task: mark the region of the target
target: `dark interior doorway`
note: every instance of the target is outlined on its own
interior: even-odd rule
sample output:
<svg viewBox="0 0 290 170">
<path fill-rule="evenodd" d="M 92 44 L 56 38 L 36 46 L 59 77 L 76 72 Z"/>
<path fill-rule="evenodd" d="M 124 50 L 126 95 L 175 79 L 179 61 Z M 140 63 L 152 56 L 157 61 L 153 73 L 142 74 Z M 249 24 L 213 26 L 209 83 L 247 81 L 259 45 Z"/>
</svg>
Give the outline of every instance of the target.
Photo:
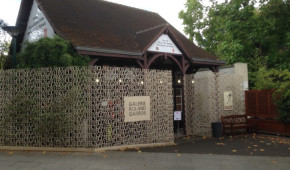
<svg viewBox="0 0 290 170">
<path fill-rule="evenodd" d="M 175 137 L 179 137 L 184 136 L 184 127 L 185 129 L 184 122 L 185 124 L 184 117 L 185 119 L 184 112 L 184 96 L 183 89 L 184 91 L 183 84 L 184 84 L 183 80 L 183 76 L 181 72 L 179 71 L 173 71 L 173 94 L 174 108 L 174 112 L 177 111 L 181 111 L 182 117 L 181 115 L 181 120 L 174 120 L 173 125 L 174 123 L 174 133 Z"/>
</svg>

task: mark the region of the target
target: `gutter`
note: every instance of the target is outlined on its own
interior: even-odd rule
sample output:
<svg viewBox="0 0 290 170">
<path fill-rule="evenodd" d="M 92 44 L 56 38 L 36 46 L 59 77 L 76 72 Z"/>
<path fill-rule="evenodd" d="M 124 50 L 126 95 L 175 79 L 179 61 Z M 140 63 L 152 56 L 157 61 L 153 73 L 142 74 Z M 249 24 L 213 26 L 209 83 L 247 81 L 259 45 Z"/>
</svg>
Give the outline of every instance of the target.
<svg viewBox="0 0 290 170">
<path fill-rule="evenodd" d="M 113 54 L 121 55 L 136 56 L 141 56 L 144 54 L 141 52 L 137 52 L 123 51 L 119 50 L 103 49 L 96 48 L 82 47 L 77 47 L 75 48 L 79 51 L 83 51 L 94 52 L 98 53 Z"/>
<path fill-rule="evenodd" d="M 191 58 L 194 64 L 195 63 L 203 63 L 212 64 L 225 65 L 226 62 L 222 60 L 214 60 L 210 59 L 196 58 Z"/>
</svg>

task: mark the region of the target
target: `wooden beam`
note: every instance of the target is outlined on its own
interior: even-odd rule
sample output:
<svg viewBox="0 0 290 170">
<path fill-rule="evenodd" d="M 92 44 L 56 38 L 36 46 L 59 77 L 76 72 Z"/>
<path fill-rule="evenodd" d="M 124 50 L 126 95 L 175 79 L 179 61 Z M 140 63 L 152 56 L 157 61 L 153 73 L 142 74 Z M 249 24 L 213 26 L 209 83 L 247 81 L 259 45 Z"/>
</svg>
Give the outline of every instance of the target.
<svg viewBox="0 0 290 170">
<path fill-rule="evenodd" d="M 194 75 L 196 72 L 197 74 L 197 71 L 201 68 L 199 67 L 195 67 L 193 70 Z"/>
<path fill-rule="evenodd" d="M 217 73 L 219 72 L 219 67 L 217 66 L 210 66 L 209 68 L 212 72 Z"/>
<path fill-rule="evenodd" d="M 100 58 L 93 58 L 88 64 L 89 66 L 93 66 L 98 62 Z"/>
<path fill-rule="evenodd" d="M 140 62 L 142 61 L 138 60 L 137 61 L 137 62 L 142 69 L 145 69 L 145 65 Z"/>
<path fill-rule="evenodd" d="M 173 55 L 169 54 L 168 53 L 168 57 L 175 61 L 178 66 L 182 72 L 183 73 L 183 68 L 182 63 L 179 62 Z M 183 74 L 183 75 L 184 75 L 185 74 Z"/>
<path fill-rule="evenodd" d="M 149 61 L 145 68 L 146 69 L 150 68 L 151 64 L 159 57 L 164 55 L 164 53 L 161 53 L 154 55 Z"/>
<path fill-rule="evenodd" d="M 131 59 L 135 59 L 142 60 L 145 59 L 141 56 L 132 56 L 128 55 L 114 54 L 101 53 L 90 51 L 78 51 L 78 54 L 85 55 L 99 56 L 112 57 L 122 58 Z"/>
</svg>

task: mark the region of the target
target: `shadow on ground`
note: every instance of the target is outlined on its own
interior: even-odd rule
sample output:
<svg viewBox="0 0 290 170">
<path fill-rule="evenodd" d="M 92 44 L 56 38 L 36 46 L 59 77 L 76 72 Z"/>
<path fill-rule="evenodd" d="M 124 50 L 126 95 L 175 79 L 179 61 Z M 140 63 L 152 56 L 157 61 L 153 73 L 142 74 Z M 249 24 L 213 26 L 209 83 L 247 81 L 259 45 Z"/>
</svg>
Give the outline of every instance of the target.
<svg viewBox="0 0 290 170">
<path fill-rule="evenodd" d="M 275 136 L 262 134 L 244 134 L 242 135 L 230 136 L 226 136 L 218 139 L 216 138 L 212 138 L 193 136 L 189 136 L 175 139 L 175 145 L 169 146 L 152 147 L 131 149 L 126 151 L 149 152 L 174 153 L 183 153 L 206 154 L 215 154 L 230 155 L 265 156 L 269 156 L 290 157 L 290 138 L 288 137 Z"/>
</svg>

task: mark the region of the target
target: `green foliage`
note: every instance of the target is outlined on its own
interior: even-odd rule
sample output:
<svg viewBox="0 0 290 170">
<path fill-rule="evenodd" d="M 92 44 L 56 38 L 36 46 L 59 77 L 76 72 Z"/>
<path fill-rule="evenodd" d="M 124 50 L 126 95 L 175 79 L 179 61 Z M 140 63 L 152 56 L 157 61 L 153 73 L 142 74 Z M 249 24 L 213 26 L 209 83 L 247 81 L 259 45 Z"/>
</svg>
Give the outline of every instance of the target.
<svg viewBox="0 0 290 170">
<path fill-rule="evenodd" d="M 42 143 L 42 146 L 64 146 L 70 136 L 70 131 L 76 130 L 80 128 L 79 122 L 83 120 L 85 114 L 81 115 L 71 108 L 71 106 L 75 106 L 77 101 L 79 100 L 75 95 L 79 92 L 76 90 L 72 90 L 65 95 L 61 95 L 55 96 L 53 102 L 47 102 L 45 106 L 40 106 L 37 102 L 37 97 L 33 95 L 28 98 L 28 94 L 24 92 L 20 93 L 5 103 L 4 104 L 4 113 L 0 113 L 0 136 L 6 139 L 5 144 L 9 145 L 12 139 L 18 138 L 22 136 L 26 133 L 30 133 L 31 137 L 30 140 L 33 140 L 33 136 L 37 135 Z M 85 104 L 82 106 L 77 108 L 85 110 Z M 30 91 L 32 92 L 28 92 L 31 96 L 34 92 Z M 38 108 L 41 107 L 41 110 Z"/>
<path fill-rule="evenodd" d="M 7 56 L 5 56 L 5 61 L 3 65 L 3 69 L 5 70 L 14 68 L 13 67 L 13 56 L 9 55 Z"/>
<path fill-rule="evenodd" d="M 285 70 L 281 70 L 273 69 L 268 70 L 265 68 L 261 68 L 257 73 L 256 78 L 255 89 L 261 90 L 264 89 L 274 89 L 275 91 L 273 98 L 274 96 L 274 101 L 279 111 L 279 120 L 283 121 L 284 122 L 290 122 L 290 71 L 286 69 Z"/>
<path fill-rule="evenodd" d="M 53 38 L 43 38 L 37 41 L 38 42 L 33 42 L 25 44 L 25 48 L 22 52 L 18 54 L 17 59 L 18 62 L 17 65 L 18 68 L 28 68 L 51 67 L 56 67 L 79 66 L 86 66 L 91 59 L 87 56 L 78 54 L 70 43 L 57 36 Z"/>
<path fill-rule="evenodd" d="M 4 21 L 0 19 L 0 70 L 3 70 L 4 68 L 4 64 L 6 61 L 9 49 L 10 43 L 8 35 L 2 28 L 2 26 L 6 26 L 5 22 Z"/>
<path fill-rule="evenodd" d="M 9 139 L 13 138 L 15 134 L 17 136 L 18 136 L 24 133 L 27 133 L 32 132 L 27 130 L 28 127 L 32 125 L 37 114 L 36 107 L 36 102 L 34 99 L 28 98 L 26 97 L 25 93 L 21 92 L 14 97 L 6 103 L 4 105 L 4 113 L 1 113 L 0 128 L 0 132 L 1 136 L 8 140 L 5 143 L 9 145 Z"/>
<path fill-rule="evenodd" d="M 75 122 L 73 127 L 71 124 L 75 121 L 75 117 L 81 120 L 84 118 L 80 116 L 82 115 L 77 115 L 74 110 L 69 110 L 70 107 L 76 105 L 76 100 L 77 102 L 76 95 L 74 95 L 78 92 L 73 90 L 66 95 L 61 95 L 56 98 L 53 102 L 49 103 L 48 102 L 44 109 L 43 107 L 44 112 L 38 117 L 36 119 L 37 124 L 36 125 L 35 124 L 37 133 L 42 137 L 41 141 L 42 141 L 44 145 L 48 145 L 50 146 L 54 145 L 59 146 L 63 145 L 69 139 L 70 131 L 71 130 L 77 129 L 79 128 L 78 123 Z"/>
<path fill-rule="evenodd" d="M 35 106 L 36 102 L 32 99 L 28 99 L 23 93 L 20 93 L 9 101 L 5 106 L 5 111 L 4 115 L 5 119 L 5 122 L 13 122 L 13 125 L 17 128 L 21 129 L 28 125 L 29 122 L 31 122 L 31 118 L 35 117 L 36 113 Z"/>
<path fill-rule="evenodd" d="M 277 100 L 275 104 L 278 106 L 279 110 L 279 120 L 285 122 L 289 123 L 290 121 L 290 97 L 289 90 L 286 92 L 286 91 L 286 89 L 284 93 L 278 101 Z M 286 88 L 290 89 L 290 86 L 289 86 Z M 285 93 L 287 93 L 286 95 Z"/>
<path fill-rule="evenodd" d="M 282 70 L 273 69 L 267 70 L 266 68 L 262 67 L 257 73 L 256 78 L 257 80 L 255 84 L 255 89 L 261 90 L 264 89 L 275 89 L 281 91 L 281 90 L 286 88 L 286 85 L 290 85 L 290 73 L 288 69 Z M 290 90 L 289 88 L 288 90 Z"/>
<path fill-rule="evenodd" d="M 187 11 L 186 12 L 182 11 L 179 13 L 179 17 L 183 19 L 186 24 L 185 30 L 185 33 L 189 34 L 190 41 L 191 39 L 192 41 L 194 37 L 200 41 L 202 41 L 202 38 L 200 32 L 203 27 L 203 23 L 198 21 L 203 20 L 203 10 L 204 8 L 200 2 L 201 1 L 195 0 L 188 0 L 186 4 L 185 5 L 187 9 Z"/>
<path fill-rule="evenodd" d="M 213 54 L 224 60 L 230 65 L 237 62 L 244 62 L 248 63 L 250 76 L 249 77 L 251 86 L 255 83 L 255 75 L 258 69 L 265 66 L 268 68 L 285 69 L 290 68 L 290 14 L 290 4 L 289 0 L 259 0 L 259 7 L 254 7 L 257 3 L 256 0 L 233 0 L 223 3 L 219 3 L 215 0 L 211 0 L 212 4 L 209 8 L 201 5 L 200 1 L 194 0 L 188 0 L 186 4 L 186 10 L 180 12 L 179 17 L 182 19 L 185 26 L 185 33 L 188 34 L 190 39 L 196 41 L 198 45 Z"/>
</svg>

